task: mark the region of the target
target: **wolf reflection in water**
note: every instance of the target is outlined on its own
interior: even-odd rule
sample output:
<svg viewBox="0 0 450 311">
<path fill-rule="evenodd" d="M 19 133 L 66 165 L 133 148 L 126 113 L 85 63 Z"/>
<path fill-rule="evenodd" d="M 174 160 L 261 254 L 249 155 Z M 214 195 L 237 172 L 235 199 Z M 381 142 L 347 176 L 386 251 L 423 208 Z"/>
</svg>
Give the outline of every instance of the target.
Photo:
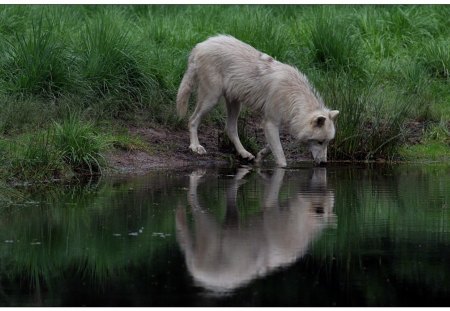
<svg viewBox="0 0 450 311">
<path fill-rule="evenodd" d="M 264 198 L 258 213 L 253 215 L 244 223 L 240 223 L 237 203 L 238 187 L 245 182 L 244 177 L 251 171 L 246 168 L 240 168 L 226 190 L 226 204 L 225 221 L 221 223 L 199 202 L 198 189 L 201 185 L 204 173 L 200 169 L 190 174 L 188 199 L 193 219 L 193 229 L 188 225 L 185 207 L 178 207 L 176 215 L 177 240 L 184 254 L 188 270 L 199 286 L 216 293 L 227 293 L 244 285 L 256 278 L 264 276 L 278 268 L 292 264 L 306 253 L 311 242 L 317 238 L 325 227 L 336 223 L 336 216 L 333 212 L 334 204 L 334 192 L 327 188 L 326 168 L 312 168 L 305 187 L 300 187 L 296 193 L 284 202 L 279 202 L 279 194 L 285 174 L 285 169 L 275 169 L 271 177 L 258 172 L 258 177 L 265 180 Z"/>
</svg>

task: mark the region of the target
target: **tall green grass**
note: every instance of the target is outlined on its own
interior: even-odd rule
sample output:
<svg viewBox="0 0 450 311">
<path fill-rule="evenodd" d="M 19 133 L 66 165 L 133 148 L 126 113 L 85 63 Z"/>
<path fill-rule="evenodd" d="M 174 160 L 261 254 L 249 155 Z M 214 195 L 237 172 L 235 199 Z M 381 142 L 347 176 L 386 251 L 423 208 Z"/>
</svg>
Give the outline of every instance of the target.
<svg viewBox="0 0 450 311">
<path fill-rule="evenodd" d="M 61 122 L 55 122 L 47 129 L 18 137 L 13 140 L 7 139 L 0 140 L 0 157 L 2 161 L 2 170 L 0 170 L 0 177 L 12 180 L 35 182 L 66 178 L 78 174 L 99 174 L 107 164 L 102 154 L 112 143 L 110 137 L 99 133 L 93 124 L 84 122 L 75 116 L 71 115 Z"/>
<path fill-rule="evenodd" d="M 78 172 L 89 172 L 90 174 L 100 172 L 102 167 L 105 166 L 105 161 L 101 153 L 101 152 L 107 148 L 109 143 L 108 138 L 104 135 L 99 134 L 91 123 L 82 122 L 77 118 L 70 116 L 61 123 L 54 123 L 53 142 L 55 147 L 60 153 L 62 160 L 68 165 Z"/>
<path fill-rule="evenodd" d="M 384 6 L 362 5 L 307 5 L 106 5 L 92 6 L 2 5 L 0 9 L 0 48 L 5 52 L 0 54 L 0 135 L 15 135 L 35 129 L 50 128 L 53 121 L 62 122 L 68 111 L 78 111 L 83 119 L 94 122 L 151 122 L 173 126 L 182 126 L 175 116 L 175 100 L 178 86 L 186 68 L 188 55 L 195 44 L 219 33 L 232 35 L 275 57 L 279 60 L 296 66 L 310 77 L 325 99 L 328 107 L 341 110 L 337 123 L 338 130 L 336 140 L 330 147 L 334 159 L 367 159 L 395 157 L 403 136 L 407 134 L 405 124 L 410 120 L 431 121 L 438 122 L 442 115 L 447 119 L 449 66 L 450 8 L 444 5 L 400 5 Z M 214 122 L 223 119 L 222 110 L 215 110 L 207 120 Z"/>
<path fill-rule="evenodd" d="M 310 43 L 310 49 L 313 59 L 314 65 L 325 70 L 325 72 L 332 70 L 350 72 L 354 75 L 362 71 L 364 64 L 364 59 L 360 52 L 361 43 L 355 35 L 354 27 L 348 27 L 348 17 L 346 18 L 341 15 L 336 15 L 334 11 L 328 8 L 317 12 L 317 19 L 311 24 Z"/>
<path fill-rule="evenodd" d="M 423 48 L 422 53 L 420 57 L 420 63 L 426 68 L 428 72 L 432 77 L 444 79 L 450 79 L 449 71 L 450 73 L 450 40 L 448 37 L 447 40 L 437 41 L 433 41 L 428 45 Z"/>
<path fill-rule="evenodd" d="M 146 94 L 150 92 L 154 87 L 155 82 L 149 74 L 141 66 L 144 61 L 144 54 L 142 51 L 142 47 L 132 42 L 128 29 L 124 27 L 124 24 L 118 21 L 119 17 L 102 14 L 96 19 L 88 22 L 80 35 L 80 46 L 78 51 L 80 58 L 80 68 L 82 81 L 92 93 L 90 96 L 102 98 L 109 96 L 116 96 L 123 99 L 123 102 L 133 104 L 142 102 Z M 132 109 L 134 107 L 123 107 Z"/>
<path fill-rule="evenodd" d="M 7 56 L 4 64 L 5 80 L 4 86 L 9 93 L 16 93 L 22 95 L 27 95 L 29 94 L 38 96 L 51 97 L 57 96 L 70 88 L 70 61 L 67 52 L 59 41 L 55 37 L 54 33 L 44 27 L 42 19 L 36 22 L 32 22 L 31 28 L 28 32 L 22 33 L 15 33 L 13 37 L 6 40 L 7 44 L 6 53 Z"/>
</svg>

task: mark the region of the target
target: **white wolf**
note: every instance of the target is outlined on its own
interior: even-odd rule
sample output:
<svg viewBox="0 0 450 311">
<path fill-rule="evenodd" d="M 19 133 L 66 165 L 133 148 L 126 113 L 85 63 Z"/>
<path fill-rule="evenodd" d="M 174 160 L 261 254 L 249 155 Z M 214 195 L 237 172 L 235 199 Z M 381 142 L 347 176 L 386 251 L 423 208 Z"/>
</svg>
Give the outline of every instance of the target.
<svg viewBox="0 0 450 311">
<path fill-rule="evenodd" d="M 279 129 L 282 124 L 288 124 L 291 134 L 300 141 L 307 142 L 315 163 L 319 164 L 327 161 L 327 145 L 335 136 L 334 121 L 340 111 L 327 109 L 320 96 L 309 83 L 307 78 L 295 68 L 277 61 L 271 57 L 230 36 L 218 35 L 196 45 L 189 56 L 188 67 L 181 82 L 177 96 L 177 110 L 179 117 L 183 117 L 187 111 L 188 100 L 193 88 L 197 85 L 197 105 L 189 121 L 190 141 L 190 149 L 194 152 L 201 154 L 207 153 L 205 149 L 199 142 L 197 131 L 202 117 L 217 104 L 222 96 L 225 98 L 227 109 L 226 131 L 240 156 L 249 160 L 256 158 L 242 146 L 238 136 L 237 121 L 242 103 L 263 112 L 263 125 L 267 144 L 257 155 L 256 160 L 258 164 L 271 150 L 278 166 L 282 167 L 286 166 L 286 161 L 279 137 Z"/>
</svg>

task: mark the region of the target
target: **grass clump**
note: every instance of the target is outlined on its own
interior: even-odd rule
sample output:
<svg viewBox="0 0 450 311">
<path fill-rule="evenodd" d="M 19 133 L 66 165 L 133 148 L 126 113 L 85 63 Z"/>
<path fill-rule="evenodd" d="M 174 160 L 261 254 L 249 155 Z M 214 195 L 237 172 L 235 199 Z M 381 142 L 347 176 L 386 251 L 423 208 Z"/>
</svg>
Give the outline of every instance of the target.
<svg viewBox="0 0 450 311">
<path fill-rule="evenodd" d="M 137 68 L 137 62 L 131 53 L 130 40 L 126 31 L 122 30 L 110 19 L 106 16 L 101 16 L 98 20 L 94 20 L 87 24 L 83 32 L 80 49 L 80 64 L 82 75 L 90 89 L 94 92 L 94 96 L 104 97 L 110 94 L 128 93 L 137 96 L 143 80 Z"/>
<path fill-rule="evenodd" d="M 7 153 L 5 157 L 8 164 L 6 167 L 6 172 L 9 179 L 30 181 L 37 180 L 49 180 L 61 177 L 63 172 L 67 170 L 62 158 L 62 153 L 54 147 L 51 132 L 47 131 L 34 134 L 25 135 L 14 141 L 8 143 Z"/>
<path fill-rule="evenodd" d="M 450 124 L 442 119 L 440 122 L 432 124 L 425 133 L 425 134 L 420 143 L 414 145 L 401 147 L 399 152 L 404 159 L 411 161 L 430 161 L 428 160 L 437 161 L 446 161 L 450 160 Z"/>
<path fill-rule="evenodd" d="M 336 136 L 334 141 L 330 144 L 329 151 L 331 159 L 372 160 L 380 158 L 387 159 L 395 158 L 398 148 L 402 143 L 407 132 L 404 129 L 404 124 L 409 118 L 409 112 L 415 103 L 407 96 L 399 96 L 395 88 L 376 80 L 367 85 L 362 85 L 360 81 L 354 79 L 347 74 L 342 73 L 331 73 L 322 80 L 318 80 L 317 84 L 321 90 L 325 101 L 330 106 L 340 111 L 336 124 Z"/>
<path fill-rule="evenodd" d="M 440 122 L 433 125 L 430 128 L 427 132 L 424 138 L 426 140 L 432 140 L 441 142 L 450 145 L 450 123 L 445 121 L 444 119 L 441 119 Z"/>
<path fill-rule="evenodd" d="M 97 132 L 92 123 L 86 123 L 81 121 L 77 118 L 71 116 L 61 123 L 55 122 L 53 130 L 53 143 L 55 148 L 60 155 L 61 159 L 76 172 L 83 173 L 89 172 L 91 174 L 101 172 L 102 167 L 105 165 L 105 160 L 101 153 L 104 150 L 108 147 L 109 143 L 105 135 L 102 135 Z"/>
<path fill-rule="evenodd" d="M 450 65 L 450 40 L 442 41 L 433 41 L 428 45 L 424 47 L 421 54 L 419 58 L 420 63 L 426 68 L 429 74 L 433 77 L 443 79 L 449 79 Z"/>
<path fill-rule="evenodd" d="M 358 49 L 361 44 L 354 35 L 351 30 L 346 21 L 342 19 L 342 16 L 336 16 L 331 10 L 323 10 L 312 24 L 310 37 L 311 51 L 313 58 L 313 63 L 323 69 L 327 70 L 333 70 L 357 73 L 361 68 L 361 60 Z"/>
<path fill-rule="evenodd" d="M 53 104 L 46 101 L 40 98 L 37 98 L 30 96 L 19 98 L 15 96 L 10 96 L 0 95 L 0 105 L 1 109 L 0 118 L 0 134 L 9 135 L 16 135 L 24 132 L 33 131 L 40 127 L 48 124 L 57 107 Z"/>
<path fill-rule="evenodd" d="M 80 34 L 80 48 L 78 52 L 80 56 L 80 73 L 82 81 L 88 91 L 87 96 L 94 101 L 104 101 L 108 106 L 103 109 L 109 111 L 111 116 L 116 117 L 121 113 L 129 111 L 134 111 L 145 106 L 145 102 L 159 102 L 163 93 L 154 77 L 145 68 L 146 63 L 145 54 L 141 46 L 131 41 L 131 35 L 128 29 L 119 21 L 124 18 L 119 14 L 98 14 L 96 19 L 91 20 Z"/>
<path fill-rule="evenodd" d="M 102 154 L 110 145 L 110 141 L 106 135 L 99 134 L 92 123 L 82 121 L 75 117 L 71 116 L 61 122 L 55 122 L 50 128 L 31 134 L 25 134 L 13 140 L 2 139 L 0 146 L 2 165 L 1 175 L 9 180 L 44 181 L 64 178 L 79 174 L 93 174 L 100 173 L 106 164 L 105 160 Z"/>
<path fill-rule="evenodd" d="M 5 81 L 4 85 L 9 94 L 42 96 L 45 97 L 56 97 L 65 91 L 71 86 L 69 66 L 70 66 L 68 57 L 65 48 L 62 44 L 55 36 L 53 32 L 46 28 L 42 19 L 37 22 L 33 22 L 31 28 L 28 32 L 20 33 L 16 33 L 14 37 L 8 40 L 6 50 L 7 57 L 2 69 L 5 73 Z"/>
</svg>

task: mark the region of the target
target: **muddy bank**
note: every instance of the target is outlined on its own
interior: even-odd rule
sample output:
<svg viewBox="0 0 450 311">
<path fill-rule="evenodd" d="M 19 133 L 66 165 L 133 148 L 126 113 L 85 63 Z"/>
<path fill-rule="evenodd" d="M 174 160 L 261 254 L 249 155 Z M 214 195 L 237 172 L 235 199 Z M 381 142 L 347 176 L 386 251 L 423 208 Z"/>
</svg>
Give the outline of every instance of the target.
<svg viewBox="0 0 450 311">
<path fill-rule="evenodd" d="M 226 141 L 224 131 L 213 126 L 207 125 L 201 125 L 199 131 L 199 137 L 200 143 L 207 149 L 207 154 L 199 155 L 194 153 L 189 150 L 189 134 L 187 129 L 175 130 L 159 126 L 139 127 L 129 128 L 130 134 L 139 138 L 150 146 L 150 151 L 134 150 L 123 150 L 115 149 L 106 154 L 106 158 L 109 166 L 108 174 L 144 174 L 149 171 L 154 169 L 171 168 L 181 168 L 189 166 L 203 166 L 207 167 L 211 166 L 228 165 L 243 163 L 236 155 L 234 148 Z M 288 162 L 293 162 L 310 161 L 310 157 L 305 148 L 294 141 L 284 128 L 281 132 L 280 136 Z M 246 134 L 251 137 L 253 144 L 260 148 L 264 145 L 264 137 L 263 130 L 257 120 L 246 124 Z M 273 159 L 270 155 L 266 161 L 268 165 L 273 164 Z"/>
<path fill-rule="evenodd" d="M 146 127 L 129 127 L 130 135 L 138 137 L 150 147 L 150 151 L 134 150 L 125 150 L 115 149 L 106 154 L 108 165 L 108 174 L 144 174 L 150 170 L 171 168 L 180 169 L 184 167 L 200 166 L 205 167 L 229 165 L 244 163 L 237 155 L 232 145 L 228 140 L 224 131 L 217 126 L 201 124 L 199 130 L 199 141 L 207 149 L 207 154 L 199 155 L 189 151 L 189 134 L 187 128 L 176 130 L 158 125 L 150 125 Z M 265 144 L 264 133 L 259 118 L 243 120 L 245 126 L 241 127 L 239 131 L 246 133 L 240 137 L 244 146 L 255 155 Z M 311 162 L 311 157 L 305 145 L 300 144 L 290 136 L 285 128 L 280 130 L 280 137 L 288 163 Z M 409 145 L 420 144 L 427 126 L 426 122 L 412 121 L 406 124 L 405 143 Z M 274 165 L 273 156 L 269 155 L 264 164 L 268 166 Z M 243 137 L 251 140 L 252 144 L 248 145 Z M 375 161 L 386 162 L 383 158 Z M 249 149 L 253 146 L 256 150 Z"/>
</svg>

